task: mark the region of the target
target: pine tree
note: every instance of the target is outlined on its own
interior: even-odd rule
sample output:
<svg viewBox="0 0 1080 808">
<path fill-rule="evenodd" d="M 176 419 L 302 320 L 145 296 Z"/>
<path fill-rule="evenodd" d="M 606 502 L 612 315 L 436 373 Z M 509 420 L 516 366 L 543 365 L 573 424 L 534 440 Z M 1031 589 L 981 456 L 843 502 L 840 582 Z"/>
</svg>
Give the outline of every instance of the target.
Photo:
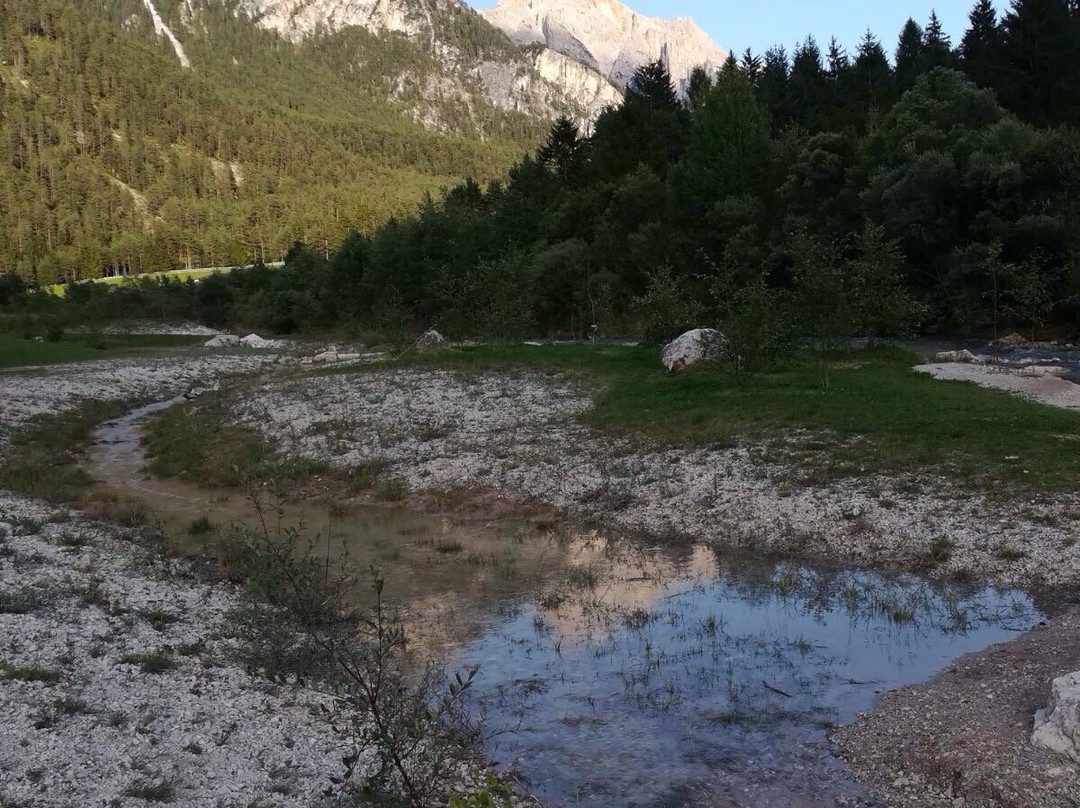
<svg viewBox="0 0 1080 808">
<path fill-rule="evenodd" d="M 898 85 L 901 91 L 906 90 L 913 86 L 919 72 L 925 46 L 924 30 L 913 19 L 909 18 L 900 35 L 895 56 L 895 67 Z"/>
<path fill-rule="evenodd" d="M 673 111 L 679 108 L 678 95 L 667 67 L 660 59 L 639 67 L 628 85 L 628 96 L 647 103 L 649 107 L 655 110 L 666 110 Z"/>
<path fill-rule="evenodd" d="M 813 37 L 809 37 L 797 49 L 794 56 L 788 87 L 788 107 L 791 118 L 799 123 L 812 129 L 819 128 L 828 87 L 820 49 Z"/>
<path fill-rule="evenodd" d="M 1037 124 L 1069 123 L 1075 125 L 1080 123 L 1080 43 L 1075 35 L 1075 13 L 1069 0 L 1014 0 L 1004 20 L 1003 62 L 1006 75 L 1003 81 L 1003 100 L 1017 113 Z"/>
<path fill-rule="evenodd" d="M 831 38 L 827 58 L 827 75 L 832 80 L 836 80 L 849 70 L 851 66 L 849 57 L 846 51 L 839 43 L 835 36 Z"/>
<path fill-rule="evenodd" d="M 790 66 L 787 52 L 783 46 L 775 46 L 766 51 L 761 78 L 757 86 L 759 99 L 770 113 L 774 127 L 781 130 L 788 123 L 787 106 L 787 94 Z"/>
<path fill-rule="evenodd" d="M 714 81 L 712 75 L 703 67 L 699 66 L 692 69 L 687 86 L 687 100 L 691 109 L 696 109 L 701 103 L 705 97 L 712 88 Z"/>
<path fill-rule="evenodd" d="M 950 66 L 953 61 L 953 56 L 951 40 L 944 30 L 936 11 L 932 11 L 930 19 L 925 30 L 925 44 L 921 58 L 920 72 L 927 72 L 937 67 Z"/>
<path fill-rule="evenodd" d="M 853 84 L 853 96 L 852 101 L 857 109 L 870 113 L 883 110 L 891 102 L 893 94 L 893 74 L 886 54 L 879 40 L 868 30 L 860 43 L 852 74 Z"/>
<path fill-rule="evenodd" d="M 1003 37 L 1003 31 L 998 19 L 993 0 L 978 0 L 969 15 L 970 26 L 963 38 L 960 48 L 960 63 L 963 70 L 981 87 L 991 87 L 999 90 L 1002 76 L 1001 64 Z"/>
<path fill-rule="evenodd" d="M 543 165 L 563 170 L 573 166 L 580 154 L 582 146 L 579 127 L 567 117 L 563 116 L 559 118 L 553 126 L 546 142 L 538 152 L 537 160 Z"/>
<path fill-rule="evenodd" d="M 746 75 L 752 84 L 756 84 L 760 78 L 763 66 L 761 58 L 753 53 L 751 49 L 747 48 L 744 53 L 741 60 L 741 64 Z"/>
</svg>

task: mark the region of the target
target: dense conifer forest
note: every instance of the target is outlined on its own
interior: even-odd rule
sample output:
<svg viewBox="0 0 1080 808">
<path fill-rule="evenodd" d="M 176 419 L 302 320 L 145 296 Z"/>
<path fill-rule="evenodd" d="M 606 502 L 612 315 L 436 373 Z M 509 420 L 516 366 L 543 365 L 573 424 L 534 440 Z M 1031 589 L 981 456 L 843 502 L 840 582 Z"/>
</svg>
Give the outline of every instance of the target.
<svg viewBox="0 0 1080 808">
<path fill-rule="evenodd" d="M 185 70 L 164 38 L 156 36 L 140 0 L 0 0 L 0 267 L 41 283 L 196 266 L 234 265 L 255 259 L 276 260 L 297 239 L 329 254 L 351 230 L 370 233 L 392 215 L 412 212 L 425 191 L 435 193 L 465 177 L 498 177 L 544 134 L 545 123 L 468 99 L 447 98 L 438 110 L 438 132 L 413 120 L 423 78 L 442 69 L 431 56 L 401 35 L 375 35 L 357 27 L 295 44 L 257 26 L 230 3 L 216 0 L 186 4 L 198 10 L 197 24 L 183 29 L 192 67 Z M 451 31 L 461 49 L 511 47 L 507 39 L 465 28 Z M 414 80 L 388 101 L 387 84 L 408 70 Z"/>
<path fill-rule="evenodd" d="M 1009 327 L 1033 333 L 1046 326 L 1071 328 L 1077 321 L 1080 257 L 1080 4 L 1066 0 L 1015 0 L 1000 18 L 990 0 L 978 0 L 961 42 L 950 42 L 937 19 L 907 23 L 893 47 L 868 32 L 854 51 L 808 39 L 789 54 L 781 47 L 731 58 L 716 77 L 696 72 L 686 98 L 679 97 L 660 62 L 640 68 L 621 107 L 607 111 L 587 137 L 566 119 L 556 123 L 541 148 L 513 166 L 505 180 L 461 182 L 411 215 L 400 216 L 407 193 L 388 185 L 353 196 L 356 186 L 340 188 L 340 209 L 400 214 L 372 233 L 343 216 L 355 229 L 335 252 L 300 230 L 280 272 L 260 267 L 196 284 L 79 290 L 66 303 L 71 312 L 146 310 L 224 325 L 259 327 L 277 332 L 413 328 L 436 324 L 451 334 L 514 338 L 529 334 L 641 333 L 658 340 L 686 326 L 713 321 L 765 353 L 792 334 L 888 336 L 913 330 L 990 333 Z M 307 209 L 315 220 L 329 215 L 325 200 L 295 193 L 274 168 L 290 166 L 287 149 L 266 168 L 272 199 Z M 355 142 L 313 139 L 309 153 L 337 155 L 345 166 L 364 163 Z M 455 171 L 483 177 L 479 164 L 487 152 L 460 141 Z M 256 255 L 251 230 L 225 230 L 241 254 Z M 410 164 L 415 184 L 438 160 L 419 150 Z M 256 221 L 278 231 L 288 219 L 261 209 Z M 110 123 L 93 142 L 109 142 Z M 432 139 L 433 155 L 447 144 Z"/>
</svg>

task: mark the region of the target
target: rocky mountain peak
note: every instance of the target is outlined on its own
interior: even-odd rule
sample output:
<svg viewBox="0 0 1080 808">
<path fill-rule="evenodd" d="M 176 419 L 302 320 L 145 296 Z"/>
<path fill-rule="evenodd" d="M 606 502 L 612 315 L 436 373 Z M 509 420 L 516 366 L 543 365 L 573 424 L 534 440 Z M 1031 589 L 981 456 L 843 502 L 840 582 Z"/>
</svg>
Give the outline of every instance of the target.
<svg viewBox="0 0 1080 808">
<path fill-rule="evenodd" d="M 624 87 L 639 65 L 662 58 L 677 82 L 685 82 L 696 66 L 718 69 L 728 55 L 691 18 L 683 16 L 667 19 L 639 14 L 618 0 L 500 0 L 495 8 L 481 11 L 482 15 L 520 44 L 541 44 L 596 69 L 617 85 Z"/>
</svg>

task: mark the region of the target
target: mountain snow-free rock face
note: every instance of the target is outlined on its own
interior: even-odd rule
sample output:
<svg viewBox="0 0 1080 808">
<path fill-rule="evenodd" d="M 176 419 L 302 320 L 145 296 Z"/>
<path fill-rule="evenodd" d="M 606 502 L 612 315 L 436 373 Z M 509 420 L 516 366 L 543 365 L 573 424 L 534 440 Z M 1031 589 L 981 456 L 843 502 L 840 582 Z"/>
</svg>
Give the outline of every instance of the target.
<svg viewBox="0 0 1080 808">
<path fill-rule="evenodd" d="M 717 70 L 728 55 L 688 16 L 669 19 L 654 18 L 639 14 L 617 0 L 499 0 L 496 8 L 479 12 L 514 41 L 523 44 L 539 43 L 595 68 L 620 87 L 624 88 L 638 66 L 662 58 L 676 82 L 685 83 L 694 67 L 701 66 Z"/>
<path fill-rule="evenodd" d="M 442 78 L 429 82 L 431 93 L 443 98 L 457 97 L 467 106 L 472 86 L 478 86 L 483 94 L 498 107 L 548 119 L 566 114 L 586 127 L 607 107 L 621 103 L 622 93 L 590 59 L 586 46 L 562 38 L 560 49 L 524 49 L 506 39 L 505 48 L 475 56 L 453 38 L 463 30 L 488 28 L 497 39 L 503 34 L 490 26 L 471 7 L 458 0 L 241 0 L 241 9 L 261 25 L 295 41 L 357 25 L 376 33 L 399 33 L 422 45 L 445 68 Z M 416 117 L 422 123 L 438 129 L 440 121 L 427 110 L 416 110 Z"/>
<path fill-rule="evenodd" d="M 422 2 L 410 2 L 406 0 L 241 0 L 241 8 L 265 27 L 275 30 L 288 38 L 296 40 L 320 31 L 335 31 L 347 26 L 356 25 L 375 31 L 385 30 L 403 33 L 410 36 L 431 36 L 433 29 L 432 11 L 448 4 L 446 0 L 426 0 Z"/>
</svg>

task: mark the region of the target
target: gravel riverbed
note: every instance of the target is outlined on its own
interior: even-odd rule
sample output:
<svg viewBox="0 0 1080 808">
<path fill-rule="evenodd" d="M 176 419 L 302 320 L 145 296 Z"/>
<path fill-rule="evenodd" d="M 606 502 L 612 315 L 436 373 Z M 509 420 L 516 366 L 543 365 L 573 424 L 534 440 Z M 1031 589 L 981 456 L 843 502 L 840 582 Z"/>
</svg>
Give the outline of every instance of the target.
<svg viewBox="0 0 1080 808">
<path fill-rule="evenodd" d="M 379 461 L 419 493 L 464 486 L 494 491 L 506 497 L 539 501 L 612 527 L 771 552 L 794 552 L 848 562 L 926 567 L 944 540 L 950 553 L 937 553 L 933 574 L 972 576 L 1009 585 L 1069 586 L 1080 582 L 1080 545 L 1076 540 L 1080 511 L 1080 494 L 1022 500 L 963 490 L 943 477 L 924 475 L 900 477 L 869 473 L 857 478 L 793 481 L 791 465 L 752 447 L 660 449 L 594 431 L 579 420 L 591 405 L 591 395 L 564 376 L 532 372 L 463 374 L 441 370 L 393 370 L 304 378 L 273 378 L 234 403 L 235 420 L 254 428 L 293 455 L 328 460 L 343 469 Z"/>
<path fill-rule="evenodd" d="M 255 678 L 230 661 L 235 641 L 221 630 L 238 598 L 225 586 L 205 582 L 189 564 L 141 549 L 125 531 L 73 518 L 58 521 L 49 509 L 19 497 L 0 494 L 0 638 L 0 724 L 0 804 L 32 808 L 84 806 L 146 806 L 149 794 L 173 805 L 210 808 L 335 805 L 321 796 L 344 771 L 342 760 L 352 749 L 348 738 L 334 732 L 322 712 L 334 709 L 334 699 L 308 689 L 273 685 Z M 155 673 L 123 660 L 126 654 L 165 653 L 172 667 Z"/>
</svg>

